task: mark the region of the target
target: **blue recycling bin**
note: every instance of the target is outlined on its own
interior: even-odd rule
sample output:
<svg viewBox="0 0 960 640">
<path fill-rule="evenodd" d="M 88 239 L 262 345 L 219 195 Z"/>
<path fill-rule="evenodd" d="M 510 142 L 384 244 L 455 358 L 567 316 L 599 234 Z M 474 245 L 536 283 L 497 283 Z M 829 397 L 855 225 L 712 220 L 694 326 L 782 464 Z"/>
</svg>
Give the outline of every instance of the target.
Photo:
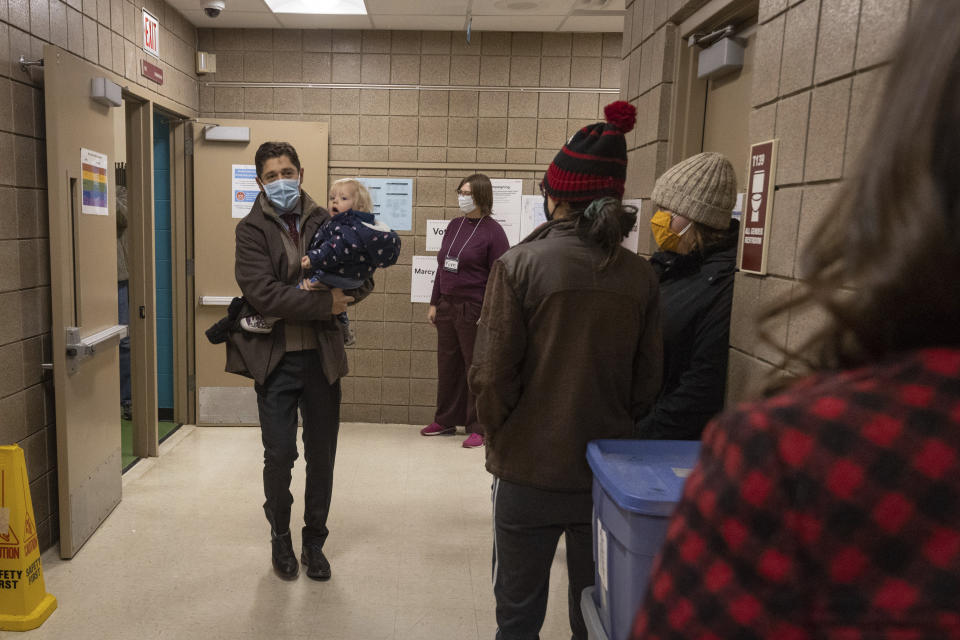
<svg viewBox="0 0 960 640">
<path fill-rule="evenodd" d="M 645 593 L 653 561 L 665 538 L 669 519 L 681 497 L 685 480 L 696 464 L 700 447 L 700 441 L 634 440 L 597 440 L 588 444 L 587 459 L 594 475 L 593 492 L 594 513 L 593 520 L 595 575 L 595 598 L 601 622 L 609 640 L 623 640 L 629 636 L 633 620 Z"/>
<path fill-rule="evenodd" d="M 587 640 L 609 640 L 601 620 L 595 593 L 596 586 L 591 586 L 584 589 L 581 595 L 580 604 L 587 633 Z"/>
</svg>

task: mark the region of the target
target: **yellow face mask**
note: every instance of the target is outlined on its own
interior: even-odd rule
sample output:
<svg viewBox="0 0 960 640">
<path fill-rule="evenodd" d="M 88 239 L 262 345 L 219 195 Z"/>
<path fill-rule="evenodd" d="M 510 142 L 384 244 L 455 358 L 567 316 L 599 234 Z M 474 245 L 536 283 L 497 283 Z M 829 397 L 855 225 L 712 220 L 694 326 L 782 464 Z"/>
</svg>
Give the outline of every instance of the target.
<svg viewBox="0 0 960 640">
<path fill-rule="evenodd" d="M 681 238 L 692 226 L 692 221 L 687 224 L 680 232 L 674 232 L 671 228 L 672 214 L 662 210 L 658 210 L 651 219 L 651 229 L 657 244 L 662 250 L 675 252 L 679 246 Z"/>
</svg>

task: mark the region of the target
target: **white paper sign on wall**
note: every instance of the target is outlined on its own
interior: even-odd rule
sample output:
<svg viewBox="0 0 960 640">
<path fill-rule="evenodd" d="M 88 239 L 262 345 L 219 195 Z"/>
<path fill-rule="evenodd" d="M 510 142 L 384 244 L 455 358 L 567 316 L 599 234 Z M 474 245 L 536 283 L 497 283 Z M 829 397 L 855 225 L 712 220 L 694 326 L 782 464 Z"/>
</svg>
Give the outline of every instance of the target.
<svg viewBox="0 0 960 640">
<path fill-rule="evenodd" d="M 639 231 L 639 223 L 642 199 L 627 199 L 622 201 L 624 205 L 628 205 L 636 207 L 638 214 L 637 220 L 628 236 L 623 241 L 621 245 L 634 253 L 638 253 Z"/>
<path fill-rule="evenodd" d="M 241 165 L 233 164 L 231 168 L 231 206 L 232 218 L 243 218 L 250 212 L 260 192 L 257 181 L 256 165 Z"/>
<path fill-rule="evenodd" d="M 742 217 L 743 207 L 744 198 L 745 194 L 741 192 L 742 193 L 737 193 L 736 203 L 733 210 L 732 218 L 739 221 Z"/>
<path fill-rule="evenodd" d="M 81 214 L 100 215 L 105 216 L 109 215 L 108 155 L 81 148 L 82 190 Z"/>
<path fill-rule="evenodd" d="M 394 230 L 412 230 L 413 197 L 414 187 L 412 178 L 369 178 L 359 177 L 358 179 L 369 191 L 373 206 L 373 213 Z"/>
<path fill-rule="evenodd" d="M 411 302 L 418 303 L 425 303 L 429 304 L 432 294 L 433 286 L 437 270 L 437 258 L 434 256 L 413 256 L 412 268 L 411 293 Z"/>
<path fill-rule="evenodd" d="M 440 251 L 444 234 L 450 220 L 426 220 L 426 251 Z"/>
<path fill-rule="evenodd" d="M 493 194 L 492 218 L 501 224 L 508 239 L 510 246 L 517 244 L 521 238 L 521 218 L 523 181 L 519 179 L 491 179 Z"/>
<path fill-rule="evenodd" d="M 546 221 L 543 205 L 544 199 L 542 195 L 522 195 L 522 213 L 520 229 L 520 238 L 521 240 L 527 236 L 535 229 Z"/>
</svg>

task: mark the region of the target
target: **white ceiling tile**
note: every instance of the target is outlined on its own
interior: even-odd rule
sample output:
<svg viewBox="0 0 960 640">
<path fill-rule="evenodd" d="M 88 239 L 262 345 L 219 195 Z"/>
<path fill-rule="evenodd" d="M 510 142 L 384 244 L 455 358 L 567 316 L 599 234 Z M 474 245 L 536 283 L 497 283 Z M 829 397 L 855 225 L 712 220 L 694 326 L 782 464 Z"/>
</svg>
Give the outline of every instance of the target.
<svg viewBox="0 0 960 640">
<path fill-rule="evenodd" d="M 369 16 L 347 15 L 336 16 L 328 15 L 277 14 L 277 18 L 284 27 L 291 28 L 332 29 L 367 29 L 371 28 Z"/>
<path fill-rule="evenodd" d="M 206 28 L 280 28 L 284 25 L 275 19 L 272 13 L 266 11 L 260 12 L 245 12 L 225 10 L 218 18 L 212 19 L 207 17 L 202 10 L 193 9 L 182 12 L 185 18 L 195 25 Z"/>
<path fill-rule="evenodd" d="M 263 0 L 225 0 L 227 8 L 224 12 L 224 14 L 228 11 L 270 11 Z M 202 4 L 202 0 L 187 0 L 191 8 L 199 8 Z"/>
<path fill-rule="evenodd" d="M 381 15 L 395 15 L 414 16 L 429 11 L 430 15 L 435 16 L 466 15 L 468 0 L 432 0 L 429 4 L 423 0 L 364 0 L 369 14 L 374 16 Z"/>
<path fill-rule="evenodd" d="M 373 29 L 403 30 L 459 31 L 465 27 L 465 16 L 461 15 L 450 16 L 436 15 L 431 16 L 413 15 L 372 15 Z"/>
<path fill-rule="evenodd" d="M 341 14 L 354 15 L 367 15 L 366 8 L 362 0 L 270 0 L 268 4 L 269 8 L 276 13 L 306 14 L 313 15 L 337 15 Z"/>
<path fill-rule="evenodd" d="M 574 8 L 575 0 L 473 0 L 472 11 L 474 16 L 486 15 L 495 16 L 528 16 L 532 17 L 546 15 L 566 15 Z M 537 6 L 527 9 L 517 10 L 506 8 L 510 4 L 534 4 Z"/>
<path fill-rule="evenodd" d="M 369 16 L 308 16 L 293 14 L 272 14 L 262 0 L 226 0 L 227 7 L 218 19 L 209 19 L 202 11 L 202 0 L 166 0 L 195 26 L 209 28 L 305 28 L 459 31 L 463 29 L 468 0 L 365 0 Z M 472 0 L 473 31 L 536 31 L 617 32 L 623 29 L 623 16 L 590 15 L 586 16 L 568 15 L 572 11 L 585 6 L 581 0 L 505 0 L 506 3 L 519 2 L 537 3 L 535 8 L 522 11 L 505 8 L 504 0 Z M 623 8 L 626 0 L 611 0 L 604 8 L 615 11 Z"/>
<path fill-rule="evenodd" d="M 573 7 L 574 10 L 602 10 L 606 11 L 621 10 L 625 10 L 626 0 L 607 0 L 605 3 L 599 0 L 576 0 Z"/>
<path fill-rule="evenodd" d="M 621 15 L 613 16 L 571 16 L 560 26 L 559 31 L 598 33 L 603 32 L 623 32 L 624 24 L 624 17 Z"/>
<path fill-rule="evenodd" d="M 530 31 L 549 32 L 557 30 L 565 16 L 551 16 L 547 15 L 533 16 L 520 16 L 516 15 L 504 16 L 480 16 L 474 15 L 472 23 L 472 29 L 477 32 L 484 31 Z"/>
<path fill-rule="evenodd" d="M 253 12 L 268 11 L 267 5 L 261 0 L 225 0 L 226 4 L 226 8 L 222 15 L 226 15 L 229 12 Z M 204 0 L 168 0 L 168 3 L 181 13 L 185 15 L 198 13 L 209 22 L 213 22 L 213 20 L 207 19 L 203 13 L 202 10 Z M 209 26 L 211 25 L 205 24 L 200 26 Z"/>
</svg>

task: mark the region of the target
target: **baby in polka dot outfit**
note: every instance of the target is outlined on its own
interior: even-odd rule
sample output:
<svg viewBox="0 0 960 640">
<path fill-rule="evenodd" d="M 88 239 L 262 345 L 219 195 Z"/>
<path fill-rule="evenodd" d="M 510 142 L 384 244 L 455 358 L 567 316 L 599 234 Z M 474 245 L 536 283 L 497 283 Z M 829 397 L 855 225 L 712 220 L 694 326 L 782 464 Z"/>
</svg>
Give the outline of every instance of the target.
<svg viewBox="0 0 960 640">
<path fill-rule="evenodd" d="M 354 179 L 339 179 L 331 185 L 328 207 L 331 219 L 321 226 L 310 241 L 309 248 L 300 263 L 311 282 L 318 282 L 347 291 L 357 288 L 378 269 L 396 264 L 402 244 L 398 235 L 369 211 L 373 208 L 370 194 L 362 183 Z M 356 342 L 346 312 L 338 315 L 346 345 Z M 266 319 L 258 318 L 262 326 L 269 332 L 273 326 Z M 243 325 L 245 329 L 256 331 L 257 322 L 249 322 Z"/>
</svg>

